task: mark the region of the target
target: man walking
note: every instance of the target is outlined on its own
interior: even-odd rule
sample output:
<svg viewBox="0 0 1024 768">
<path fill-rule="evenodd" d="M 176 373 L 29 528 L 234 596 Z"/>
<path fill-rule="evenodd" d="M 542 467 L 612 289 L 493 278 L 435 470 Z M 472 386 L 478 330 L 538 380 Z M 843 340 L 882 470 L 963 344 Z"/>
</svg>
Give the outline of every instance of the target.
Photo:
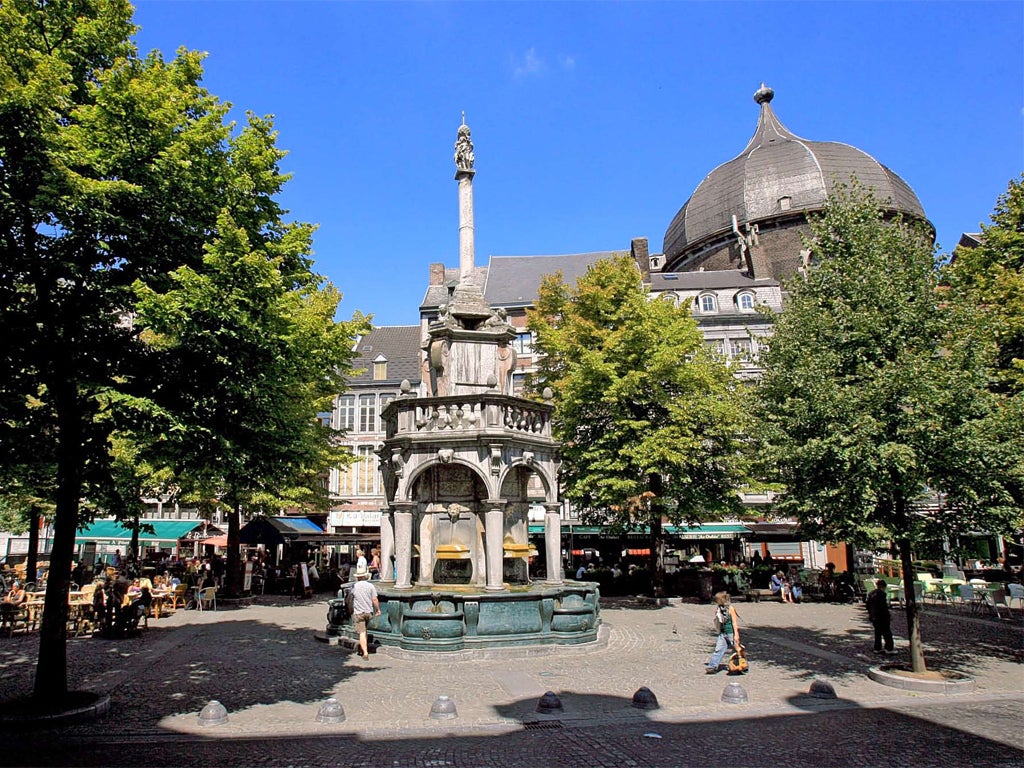
<svg viewBox="0 0 1024 768">
<path fill-rule="evenodd" d="M 891 629 L 891 619 L 887 594 L 887 586 L 884 580 L 878 579 L 876 583 L 876 588 L 866 597 L 866 606 L 869 616 L 874 628 L 874 653 L 891 655 L 895 654 L 893 637 Z M 883 638 L 885 647 L 883 652 Z"/>
<path fill-rule="evenodd" d="M 368 646 L 368 623 L 372 615 L 381 616 L 377 591 L 369 579 L 370 574 L 364 563 L 363 568 L 357 568 L 356 575 L 357 583 L 351 588 L 352 600 L 353 624 L 355 630 L 358 634 L 358 640 L 362 658 L 369 659 Z"/>
</svg>

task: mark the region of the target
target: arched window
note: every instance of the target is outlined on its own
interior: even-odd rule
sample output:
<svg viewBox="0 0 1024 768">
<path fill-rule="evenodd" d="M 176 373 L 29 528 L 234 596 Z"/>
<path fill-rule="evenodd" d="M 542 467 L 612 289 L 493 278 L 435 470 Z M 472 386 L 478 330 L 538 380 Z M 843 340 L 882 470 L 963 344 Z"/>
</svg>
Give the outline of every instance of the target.
<svg viewBox="0 0 1024 768">
<path fill-rule="evenodd" d="M 716 298 L 714 294 L 706 293 L 699 296 L 699 307 L 701 313 L 706 314 L 715 313 L 717 310 Z"/>
<path fill-rule="evenodd" d="M 678 297 L 676 293 L 672 292 L 666 292 L 658 295 L 658 299 L 666 301 L 674 305 L 678 305 Z"/>
<path fill-rule="evenodd" d="M 754 295 L 749 292 L 742 292 L 737 295 L 736 301 L 738 309 L 742 311 L 753 311 L 754 307 Z"/>
</svg>

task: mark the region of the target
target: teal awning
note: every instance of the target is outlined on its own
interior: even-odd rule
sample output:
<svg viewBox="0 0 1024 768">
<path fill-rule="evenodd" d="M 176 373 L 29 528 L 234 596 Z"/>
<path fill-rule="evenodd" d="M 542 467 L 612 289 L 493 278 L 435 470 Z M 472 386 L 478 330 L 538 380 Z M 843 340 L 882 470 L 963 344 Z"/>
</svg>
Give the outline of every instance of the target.
<svg viewBox="0 0 1024 768">
<path fill-rule="evenodd" d="M 675 538 L 695 540 L 700 539 L 731 539 L 751 534 L 751 529 L 739 523 L 705 523 L 697 526 L 665 526 L 665 532 Z"/>
<path fill-rule="evenodd" d="M 203 521 L 191 520 L 142 520 L 143 523 L 152 527 L 155 533 L 149 533 L 144 530 L 139 532 L 139 542 L 174 542 L 187 537 L 190 532 L 203 526 Z M 129 541 L 132 537 L 132 531 L 126 528 L 115 520 L 97 520 L 76 534 L 76 544 L 88 542 L 117 541 Z"/>
<path fill-rule="evenodd" d="M 730 539 L 751 535 L 751 529 L 740 523 L 711 522 L 693 526 L 679 526 L 667 525 L 663 527 L 663 532 L 667 535 L 675 538 L 692 540 L 705 539 Z M 563 521 L 562 526 L 562 534 L 571 533 L 575 535 L 609 535 L 606 528 L 602 526 L 569 525 Z M 627 536 L 648 535 L 650 531 L 648 526 L 642 526 L 626 533 Z M 529 525 L 529 534 L 543 534 L 545 530 L 544 525 Z"/>
</svg>

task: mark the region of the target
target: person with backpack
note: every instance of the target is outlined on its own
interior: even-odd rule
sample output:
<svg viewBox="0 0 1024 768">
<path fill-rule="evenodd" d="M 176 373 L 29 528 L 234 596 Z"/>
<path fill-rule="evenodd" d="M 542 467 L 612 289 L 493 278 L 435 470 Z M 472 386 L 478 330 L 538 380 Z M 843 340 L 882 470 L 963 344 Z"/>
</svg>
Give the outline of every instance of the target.
<svg viewBox="0 0 1024 768">
<path fill-rule="evenodd" d="M 879 579 L 875 582 L 876 588 L 866 598 L 865 603 L 870 620 L 874 628 L 874 654 L 895 655 L 894 642 L 891 626 L 891 618 L 887 593 L 887 586 L 884 580 Z M 883 638 L 885 647 L 883 652 Z"/>
<path fill-rule="evenodd" d="M 726 651 L 730 648 L 737 652 L 741 649 L 738 615 L 730 600 L 729 592 L 721 591 L 714 596 L 717 605 L 714 620 L 714 626 L 717 632 L 715 648 L 706 666 L 706 674 L 716 674 L 719 670 Z"/>
</svg>

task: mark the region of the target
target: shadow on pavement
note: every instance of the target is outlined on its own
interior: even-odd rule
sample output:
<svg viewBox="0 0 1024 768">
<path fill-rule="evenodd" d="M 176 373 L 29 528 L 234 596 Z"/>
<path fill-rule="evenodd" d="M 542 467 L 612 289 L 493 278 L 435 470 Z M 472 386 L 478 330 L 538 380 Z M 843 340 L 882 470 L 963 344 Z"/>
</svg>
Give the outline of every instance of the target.
<svg viewBox="0 0 1024 768">
<path fill-rule="evenodd" d="M 792 768 L 823 768 L 853 764 L 863 766 L 972 764 L 995 768 L 1019 766 L 1024 756 L 1017 724 L 1019 700 L 976 705 L 970 716 L 989 722 L 1000 721 L 1008 736 L 990 739 L 973 732 L 964 710 L 942 703 L 910 713 L 893 709 L 809 708 L 803 713 L 756 714 L 746 705 L 735 705 L 700 722 L 677 723 L 657 721 L 657 713 L 635 709 L 626 698 L 563 692 L 561 697 L 565 712 L 559 716 L 537 716 L 535 699 L 524 699 L 499 709 L 498 713 L 520 721 L 519 729 L 488 735 L 458 733 L 458 720 L 438 722 L 432 732 L 396 733 L 379 738 L 332 734 L 328 725 L 321 736 L 219 739 L 215 733 L 190 738 L 151 736 L 144 742 L 127 739 L 115 744 L 98 736 L 33 744 L 31 737 L 6 745 L 5 762 L 10 765 L 123 766 L 350 766 L 513 766 L 517 768 L 571 768 L 601 766 L 739 768 L 777 763 Z"/>
</svg>

